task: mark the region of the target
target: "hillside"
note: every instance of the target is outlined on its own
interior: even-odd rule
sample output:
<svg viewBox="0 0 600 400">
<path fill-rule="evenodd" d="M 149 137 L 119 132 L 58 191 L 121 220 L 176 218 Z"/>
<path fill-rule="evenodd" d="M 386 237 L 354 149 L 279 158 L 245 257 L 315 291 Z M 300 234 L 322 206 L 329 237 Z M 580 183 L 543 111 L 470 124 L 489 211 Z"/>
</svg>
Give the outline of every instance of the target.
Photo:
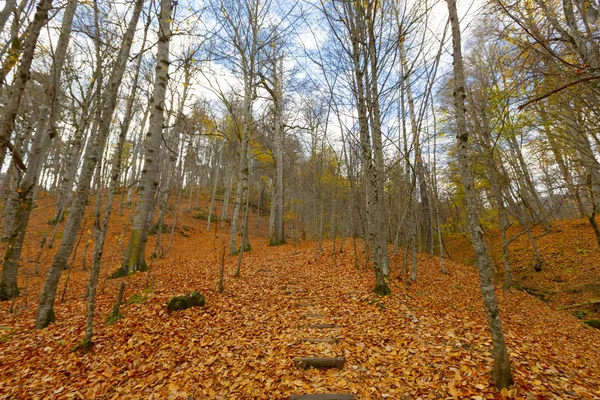
<svg viewBox="0 0 600 400">
<path fill-rule="evenodd" d="M 13 399 L 53 398 L 108 399 L 114 398 L 281 399 L 293 394 L 338 392 L 356 394 L 358 399 L 474 398 L 554 398 L 591 399 L 600 397 L 599 358 L 600 331 L 587 326 L 566 311 L 559 311 L 523 292 L 497 290 L 516 382 L 510 391 L 498 392 L 488 377 L 491 366 L 490 340 L 474 268 L 448 261 L 449 275 L 440 274 L 438 259 L 419 255 L 419 280 L 406 291 L 401 283 L 393 279 L 391 297 L 378 298 L 369 292 L 373 284 L 372 271 L 355 269 L 350 251 L 333 257 L 328 243 L 324 254 L 315 259 L 314 243 L 268 247 L 262 238 L 252 238 L 252 251 L 244 255 L 241 278 L 232 277 L 238 257 L 226 257 L 225 293 L 217 293 L 221 241 L 228 236 L 205 231 L 206 221 L 193 219 L 193 212 L 183 214 L 170 252 L 163 259 L 156 259 L 149 273 L 140 273 L 122 280 L 127 282 L 121 319 L 109 326 L 105 320 L 111 309 L 121 282 L 104 278 L 119 264 L 119 231 L 112 232 L 102 270 L 93 349 L 86 354 L 73 350 L 83 337 L 86 301 L 82 299 L 89 273 L 73 267 L 63 302 L 56 303 L 57 323 L 37 332 L 33 325 L 36 303 L 51 253 L 43 254 L 39 276 L 34 276 L 32 266 L 25 267 L 20 281 L 24 293 L 12 306 L 15 312 L 9 313 L 10 303 L 1 303 L 0 364 L 0 398 Z M 294 359 L 305 356 L 342 356 L 347 360 L 343 370 L 295 370 Z M 170 297 L 196 290 L 206 295 L 207 306 L 169 313 L 165 306 Z M 48 229 L 43 218 L 37 217 L 28 242 L 28 254 L 35 254 L 41 230 Z M 336 337 L 339 343 L 305 343 L 300 339 Z M 117 218 L 112 226 L 122 229 L 127 223 L 127 216 Z M 333 329 L 310 329 L 310 324 L 335 324 Z M 392 257 L 393 274 L 401 264 L 400 257 Z M 59 288 L 61 294 L 68 276 L 65 270 Z"/>
<path fill-rule="evenodd" d="M 592 230 L 588 222 L 582 219 L 555 221 L 551 223 L 552 232 L 546 234 L 543 229 L 536 227 L 533 232 L 543 263 L 542 272 L 534 272 L 535 258 L 527 235 L 520 236 L 509 246 L 511 266 L 513 273 L 513 287 L 518 290 L 523 290 L 539 298 L 553 308 L 571 307 L 566 309 L 583 319 L 598 319 L 600 315 L 600 304 L 576 307 L 571 306 L 584 303 L 591 299 L 600 299 L 600 264 L 598 256 L 600 253 Z M 446 247 L 452 260 L 473 266 L 473 252 L 468 241 L 464 235 L 454 234 L 446 242 Z M 499 279 L 503 279 L 502 243 L 499 229 L 491 229 L 486 235 L 496 265 L 499 271 Z M 508 237 L 514 237 L 520 233 L 519 227 L 512 227 L 509 231 Z"/>
</svg>

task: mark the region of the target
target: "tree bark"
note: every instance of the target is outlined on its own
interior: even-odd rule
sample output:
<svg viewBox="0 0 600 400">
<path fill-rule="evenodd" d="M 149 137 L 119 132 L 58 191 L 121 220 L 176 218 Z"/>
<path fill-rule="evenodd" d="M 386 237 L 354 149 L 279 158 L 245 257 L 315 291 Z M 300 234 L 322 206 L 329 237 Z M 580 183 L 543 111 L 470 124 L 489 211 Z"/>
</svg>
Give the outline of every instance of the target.
<svg viewBox="0 0 600 400">
<path fill-rule="evenodd" d="M 161 9 L 159 19 L 159 25 L 157 55 L 157 64 L 155 72 L 155 84 L 152 99 L 152 105 L 149 122 L 149 129 L 145 141 L 145 159 L 140 182 L 140 191 L 135 213 L 128 249 L 123 262 L 123 269 L 128 273 L 146 268 L 144 249 L 144 240 L 149 228 L 149 217 L 153 212 L 155 204 L 155 197 L 159 183 L 159 158 L 165 118 L 165 101 L 168 81 L 169 57 L 169 51 L 171 35 L 171 0 L 161 0 Z"/>
<path fill-rule="evenodd" d="M 53 4 L 53 0 L 39 0 L 33 20 L 27 30 L 27 37 L 23 48 L 23 52 L 20 64 L 16 73 L 15 78 L 6 103 L 3 112 L 2 120 L 0 126 L 0 165 L 4 165 L 4 160 L 7 147 L 13 154 L 13 159 L 22 171 L 26 169 L 23 163 L 22 157 L 11 144 L 10 141 L 16 117 L 26 85 L 30 77 L 30 72 L 35 50 L 40 33 L 43 27 L 47 23 L 49 16 L 49 11 Z"/>
<path fill-rule="evenodd" d="M 498 308 L 492 276 L 492 272 L 488 262 L 486 245 L 480 223 L 474 182 L 469 155 L 469 141 L 465 113 L 465 90 L 466 86 L 462 55 L 460 26 L 456 4 L 456 0 L 447 0 L 453 40 L 454 78 L 454 98 L 456 117 L 458 160 L 459 168 L 464 187 L 467 207 L 467 217 L 470 234 L 475 254 L 475 259 L 479 274 L 480 283 L 483 300 L 487 315 L 492 338 L 494 365 L 492 372 L 492 377 L 498 389 L 509 387 L 512 381 L 511 372 L 511 367 Z"/>
<path fill-rule="evenodd" d="M 61 245 L 51 264 L 41 295 L 36 317 L 36 329 L 42 329 L 55 320 L 55 315 L 53 307 L 58 283 L 62 272 L 73 249 L 84 211 L 91 180 L 98 160 L 101 156 L 108 136 L 120 86 L 127 63 L 137 24 L 144 0 L 136 0 L 130 22 L 126 31 L 115 62 L 111 76 L 103 101 L 103 111 L 97 135 L 87 147 L 75 196 L 66 224 Z"/>
<path fill-rule="evenodd" d="M 71 34 L 73 20 L 79 0 L 69 0 L 63 18 L 59 37 L 51 71 L 51 80 L 45 90 L 42 109 L 40 113 L 40 118 L 37 122 L 36 131 L 32 143 L 32 148 L 28 157 L 28 168 L 16 191 L 10 196 L 16 210 L 14 223 L 11 225 L 12 231 L 7 241 L 7 249 L 5 253 L 2 275 L 0 282 L 0 301 L 15 297 L 18 293 L 17 282 L 18 265 L 33 203 L 35 190 L 41 170 L 46 158 L 46 154 L 50 140 L 56 136 L 56 129 L 55 124 L 58 114 L 57 89 L 60 85 L 61 75 Z"/>
</svg>

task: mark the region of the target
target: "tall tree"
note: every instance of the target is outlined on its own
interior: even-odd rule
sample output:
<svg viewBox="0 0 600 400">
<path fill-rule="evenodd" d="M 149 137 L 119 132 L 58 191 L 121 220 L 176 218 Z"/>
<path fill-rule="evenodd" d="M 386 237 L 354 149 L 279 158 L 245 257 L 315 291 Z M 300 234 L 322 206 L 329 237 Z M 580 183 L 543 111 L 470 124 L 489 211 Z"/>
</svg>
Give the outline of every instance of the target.
<svg viewBox="0 0 600 400">
<path fill-rule="evenodd" d="M 479 274 L 480 285 L 492 338 L 494 363 L 492 378 L 499 389 L 509 387 L 512 381 L 511 367 L 496 298 L 491 267 L 488 260 L 487 250 L 482 228 L 480 224 L 474 181 L 469 154 L 470 147 L 465 108 L 465 91 L 466 85 L 463 62 L 460 24 L 457 9 L 456 0 L 447 0 L 453 42 L 454 80 L 454 104 L 456 116 L 458 159 L 459 168 L 465 193 L 467 208 L 467 219 L 471 240 L 475 254 L 475 260 Z"/>
<path fill-rule="evenodd" d="M 28 33 L 23 48 L 20 64 L 16 72 L 15 78 L 12 84 L 11 89 L 4 108 L 2 118 L 0 125 L 0 165 L 4 165 L 4 160 L 7 148 L 13 155 L 13 160 L 22 171 L 26 169 L 23 163 L 22 156 L 16 148 L 12 145 L 10 140 L 14 126 L 17 114 L 26 85 L 30 77 L 30 71 L 39 36 L 42 29 L 47 23 L 49 16 L 49 11 L 53 4 L 53 0 L 39 0 L 33 20 L 28 28 Z"/>
<path fill-rule="evenodd" d="M 151 107 L 148 132 L 145 141 L 145 157 L 140 182 L 139 196 L 137 204 L 127 252 L 124 259 L 122 267 L 126 273 L 145 269 L 146 265 L 144 251 L 151 217 L 155 207 L 155 199 L 159 183 L 159 159 L 165 121 L 165 102 L 169 77 L 169 51 L 171 39 L 171 29 L 172 17 L 171 0 L 161 0 L 161 6 L 159 18 L 158 43 L 156 56 L 157 62 L 155 73 L 155 84 L 151 100 Z"/>
<path fill-rule="evenodd" d="M 91 181 L 99 159 L 102 155 L 109 132 L 120 86 L 127 64 L 136 29 L 137 23 L 143 7 L 144 0 L 135 1 L 130 21 L 123 37 L 102 102 L 102 110 L 96 134 L 91 140 L 86 149 L 77 188 L 63 234 L 61 245 L 53 260 L 47 275 L 40 297 L 40 301 L 36 316 L 36 329 L 42 329 L 55 320 L 54 303 L 58 282 L 73 249 L 83 216 Z M 97 36 L 101 32 L 95 32 Z"/>
<path fill-rule="evenodd" d="M 43 105 L 32 142 L 32 148 L 28 157 L 28 168 L 18 186 L 5 206 L 11 206 L 15 211 L 14 220 L 7 224 L 12 227 L 12 231 L 7 241 L 7 248 L 4 258 L 4 262 L 0 284 L 0 300 L 6 300 L 18 295 L 17 282 L 17 271 L 23 243 L 33 204 L 35 190 L 51 139 L 55 137 L 57 133 L 56 121 L 59 114 L 59 105 L 57 100 L 62 71 L 72 30 L 72 25 L 78 4 L 78 0 L 69 0 L 63 18 L 59 37 L 51 71 L 51 75 L 44 94 Z"/>
</svg>

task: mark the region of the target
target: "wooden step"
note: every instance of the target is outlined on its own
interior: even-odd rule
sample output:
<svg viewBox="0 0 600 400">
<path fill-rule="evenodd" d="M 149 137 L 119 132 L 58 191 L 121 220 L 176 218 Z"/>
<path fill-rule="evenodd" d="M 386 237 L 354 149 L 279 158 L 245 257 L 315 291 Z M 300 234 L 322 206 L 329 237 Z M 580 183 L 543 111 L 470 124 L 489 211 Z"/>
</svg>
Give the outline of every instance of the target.
<svg viewBox="0 0 600 400">
<path fill-rule="evenodd" d="M 283 293 L 290 295 L 290 294 L 299 293 L 305 293 L 308 291 L 305 289 L 287 289 L 283 291 L 285 292 Z"/>
<path fill-rule="evenodd" d="M 356 400 L 355 396 L 351 394 L 307 394 L 305 395 L 292 395 L 287 398 L 290 400 Z"/>
<path fill-rule="evenodd" d="M 298 307 L 310 307 L 316 305 L 313 303 L 295 303 L 294 305 Z"/>
<path fill-rule="evenodd" d="M 332 368 L 343 369 L 345 362 L 345 358 L 341 357 L 331 358 L 324 358 L 302 357 L 294 360 L 294 366 L 298 369 L 310 369 L 308 368 L 325 369 Z"/>
<path fill-rule="evenodd" d="M 301 319 L 314 318 L 320 318 L 326 316 L 323 314 L 304 314 L 300 316 Z"/>
<path fill-rule="evenodd" d="M 339 339 L 337 338 L 304 338 L 306 339 L 301 339 L 302 342 L 315 343 L 332 343 L 336 344 L 339 343 Z"/>
<path fill-rule="evenodd" d="M 312 324 L 314 325 L 309 325 L 309 328 L 312 329 L 332 329 L 338 327 L 334 324 Z"/>
</svg>

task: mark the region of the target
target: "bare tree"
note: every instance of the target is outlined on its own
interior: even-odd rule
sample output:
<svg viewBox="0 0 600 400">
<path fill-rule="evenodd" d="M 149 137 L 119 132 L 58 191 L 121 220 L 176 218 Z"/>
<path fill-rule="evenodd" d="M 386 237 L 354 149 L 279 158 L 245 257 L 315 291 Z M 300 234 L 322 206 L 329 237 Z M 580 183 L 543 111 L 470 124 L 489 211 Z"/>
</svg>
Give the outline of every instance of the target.
<svg viewBox="0 0 600 400">
<path fill-rule="evenodd" d="M 458 156 L 458 162 L 465 193 L 467 206 L 467 219 L 471 240 L 475 254 L 475 259 L 478 270 L 484 305 L 487 313 L 493 344 L 494 367 L 492 373 L 492 377 L 496 385 L 500 389 L 509 387 L 512 381 L 510 363 L 505 341 L 496 298 L 491 267 L 488 260 L 486 244 L 479 220 L 479 214 L 472 170 L 469 156 L 470 148 L 465 109 L 465 90 L 466 86 L 463 63 L 460 26 L 456 4 L 456 0 L 447 0 L 453 41 L 454 79 L 454 102 L 456 117 Z"/>
<path fill-rule="evenodd" d="M 98 161 L 102 155 L 109 132 L 120 86 L 127 63 L 137 24 L 145 0 L 136 0 L 130 21 L 122 41 L 107 88 L 104 93 L 102 104 L 102 114 L 98 124 L 98 130 L 91 143 L 87 146 L 74 199 L 66 223 L 60 248 L 54 258 L 47 275 L 40 297 L 40 301 L 36 316 L 36 329 L 42 329 L 55 320 L 55 315 L 53 307 L 58 283 L 61 274 L 73 249 L 80 226 L 91 181 Z"/>
<path fill-rule="evenodd" d="M 161 0 L 161 10 L 159 19 L 158 43 L 156 56 L 157 62 L 155 76 L 155 84 L 152 99 L 152 105 L 150 113 L 149 128 L 145 142 L 145 157 L 140 182 L 140 193 L 136 208 L 128 249 L 123 262 L 123 270 L 127 273 L 146 269 L 144 252 L 150 218 L 155 207 L 155 198 L 159 183 L 159 159 L 165 121 L 165 103 L 169 74 L 169 50 L 171 38 L 171 0 Z"/>
</svg>

